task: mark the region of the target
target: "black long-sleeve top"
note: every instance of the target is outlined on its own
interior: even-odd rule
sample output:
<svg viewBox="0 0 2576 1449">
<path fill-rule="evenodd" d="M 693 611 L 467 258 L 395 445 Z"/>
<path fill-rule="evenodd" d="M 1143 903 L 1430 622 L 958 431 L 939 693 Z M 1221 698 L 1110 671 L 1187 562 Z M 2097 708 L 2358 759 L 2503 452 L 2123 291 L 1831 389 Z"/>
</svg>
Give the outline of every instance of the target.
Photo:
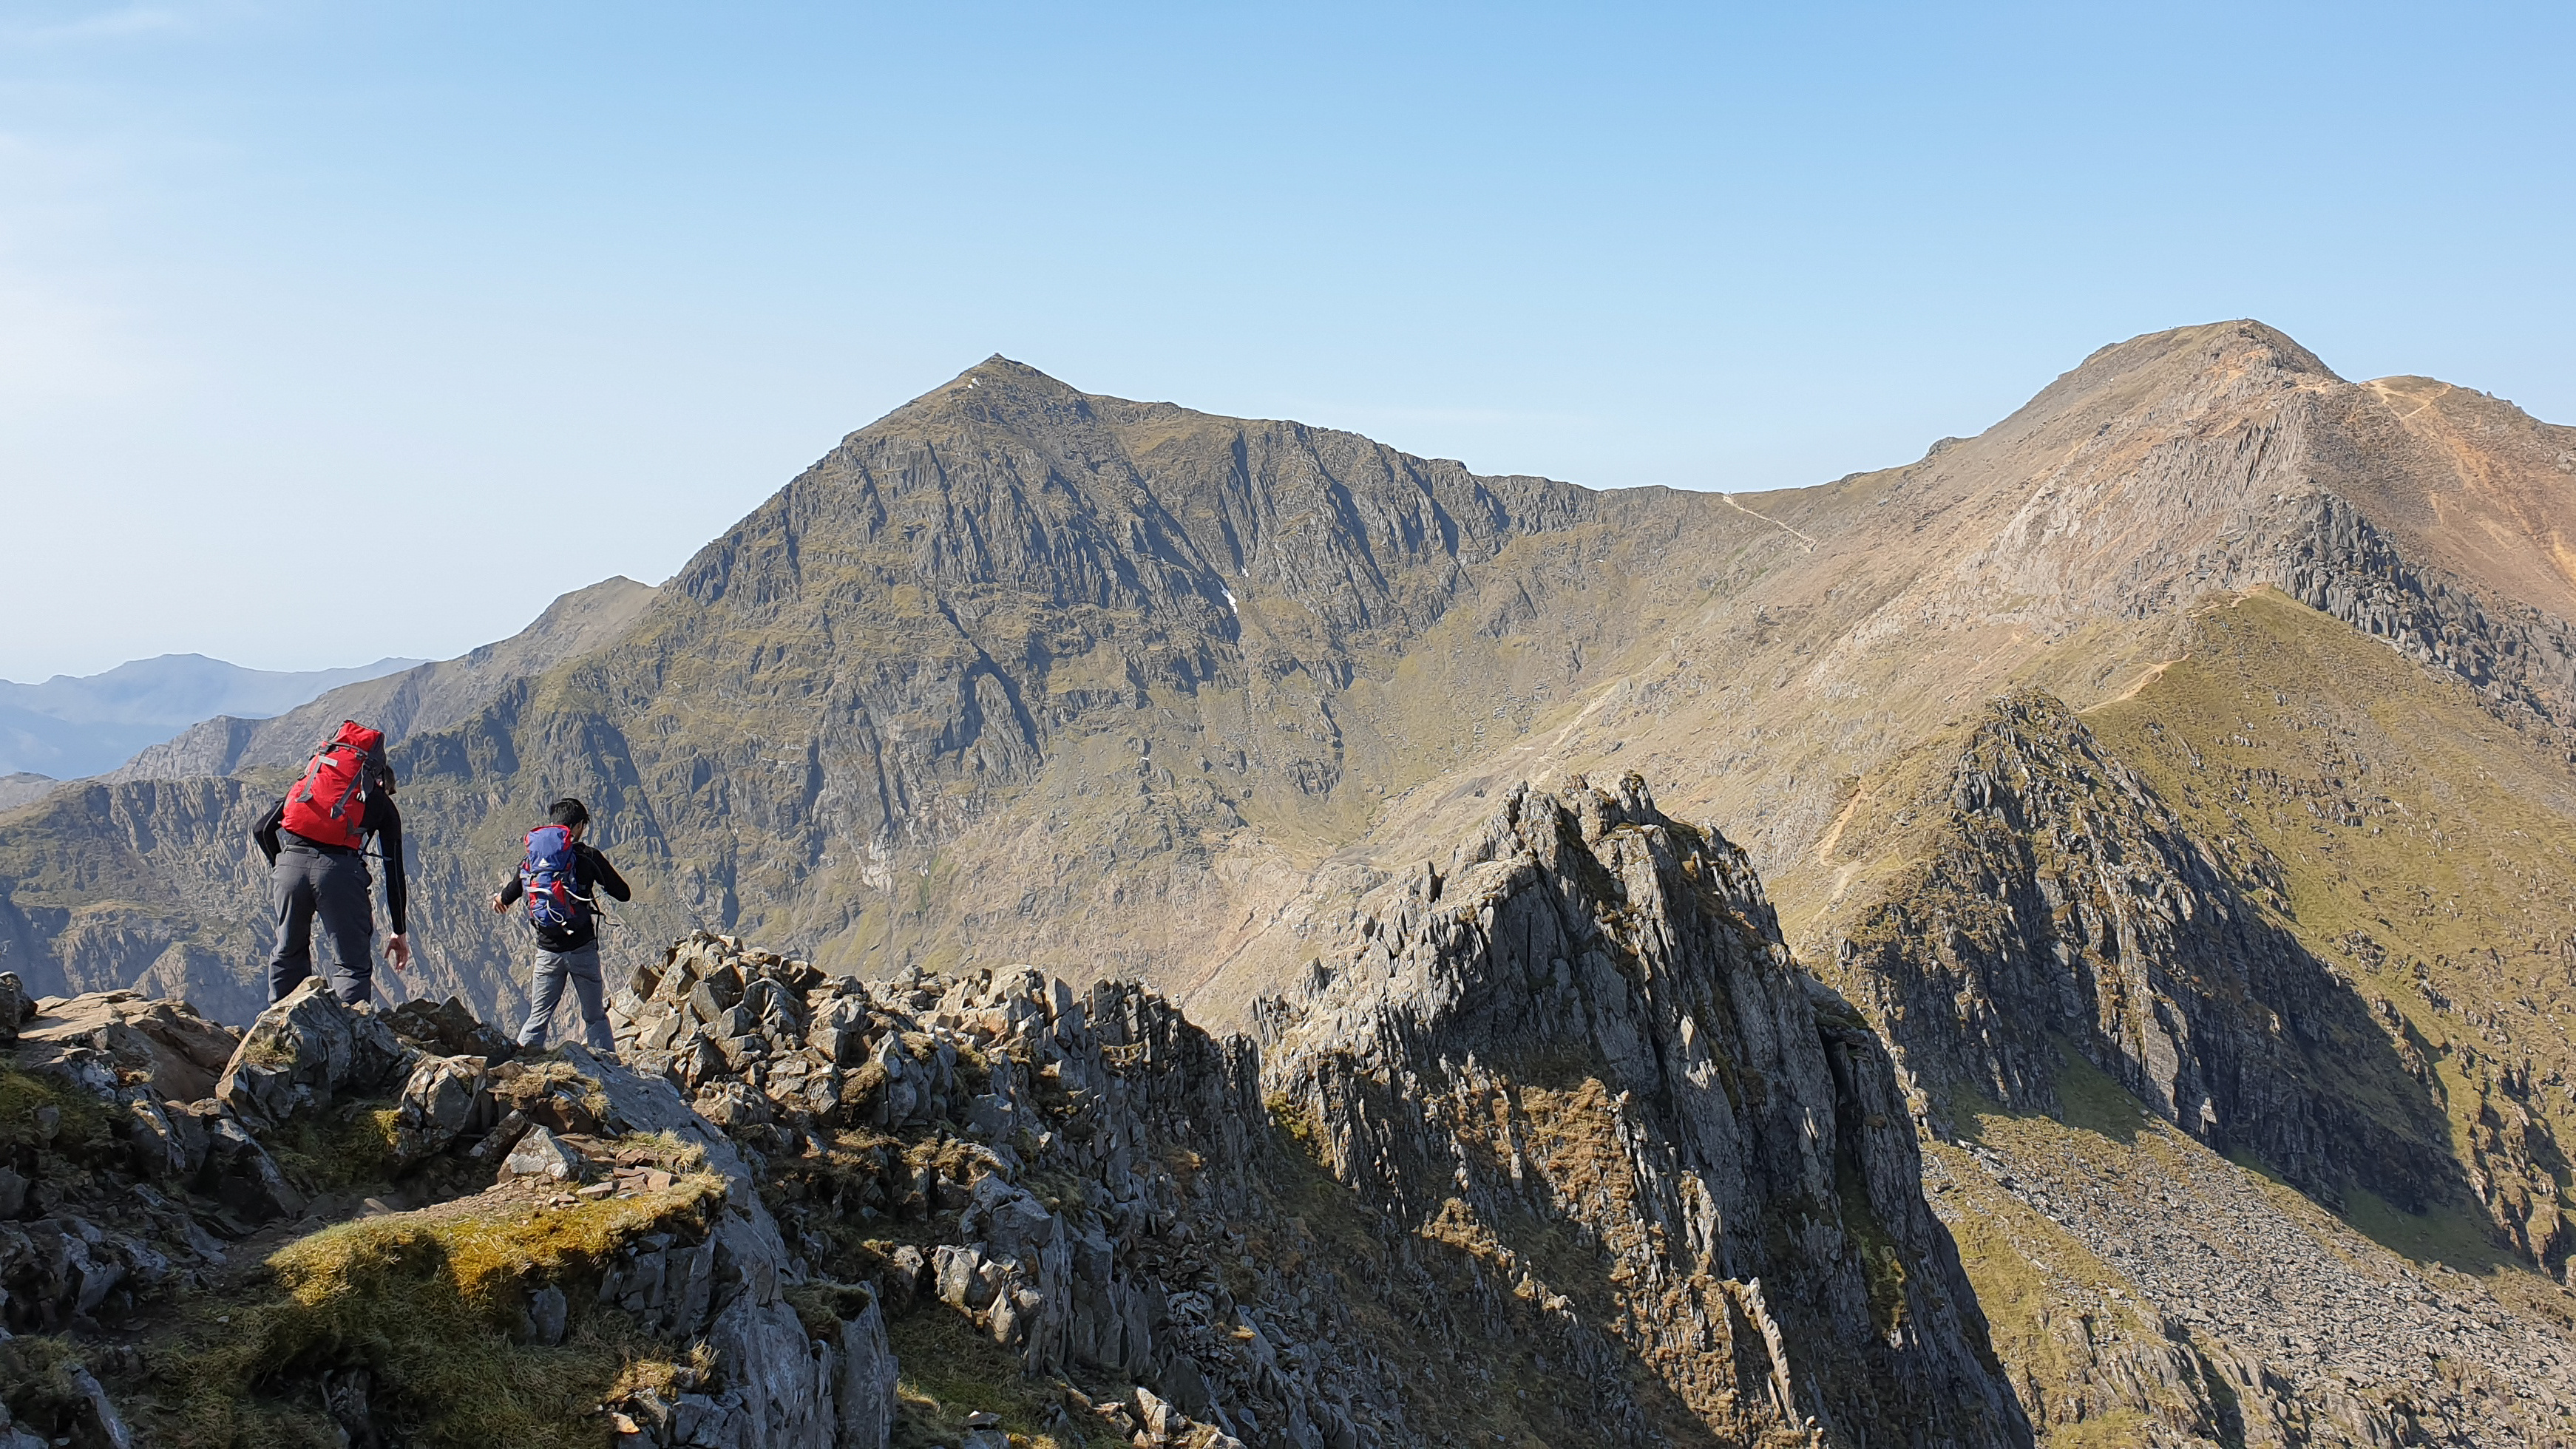
<svg viewBox="0 0 2576 1449">
<path fill-rule="evenodd" d="M 601 890 L 620 903 L 631 899 L 631 889 L 601 852 L 584 842 L 573 843 L 573 894 L 592 901 Z M 596 943 L 595 912 L 587 907 L 575 913 L 574 923 L 568 928 L 536 927 L 538 944 L 546 950 L 561 952 L 581 949 Z M 504 906 L 520 901 L 524 885 L 515 870 L 498 893 Z"/>
<path fill-rule="evenodd" d="M 406 887 L 400 814 L 391 797 L 370 790 L 365 799 L 361 829 L 362 838 L 375 836 L 384 866 L 384 887 L 392 934 L 407 934 Z M 283 796 L 257 824 L 252 835 L 272 867 L 282 849 L 305 850 L 330 855 L 361 856 L 369 852 L 310 840 L 282 827 Z"/>
</svg>

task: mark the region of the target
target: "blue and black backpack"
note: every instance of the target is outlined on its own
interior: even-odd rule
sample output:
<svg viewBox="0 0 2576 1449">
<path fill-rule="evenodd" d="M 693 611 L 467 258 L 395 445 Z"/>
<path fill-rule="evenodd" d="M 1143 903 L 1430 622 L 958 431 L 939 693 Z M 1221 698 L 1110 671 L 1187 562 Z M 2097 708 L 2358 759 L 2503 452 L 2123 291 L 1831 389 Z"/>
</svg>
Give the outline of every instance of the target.
<svg viewBox="0 0 2576 1449">
<path fill-rule="evenodd" d="M 571 831 L 563 825 L 547 824 L 530 831 L 525 838 L 525 858 L 518 871 L 531 924 L 542 929 L 569 930 L 579 923 L 588 903 L 576 893 L 574 872 L 575 852 Z"/>
</svg>

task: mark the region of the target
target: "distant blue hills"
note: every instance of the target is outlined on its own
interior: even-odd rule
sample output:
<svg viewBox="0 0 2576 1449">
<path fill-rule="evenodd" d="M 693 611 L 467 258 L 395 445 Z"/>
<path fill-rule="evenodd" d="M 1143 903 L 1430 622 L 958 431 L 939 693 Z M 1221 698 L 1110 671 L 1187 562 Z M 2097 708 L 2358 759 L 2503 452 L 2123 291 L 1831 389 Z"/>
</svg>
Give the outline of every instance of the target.
<svg viewBox="0 0 2576 1449">
<path fill-rule="evenodd" d="M 142 749 L 169 740 L 197 722 L 219 715 L 258 719 L 284 713 L 332 689 L 413 668 L 422 661 L 390 657 L 352 668 L 295 672 L 250 669 L 197 654 L 173 654 L 129 662 L 90 677 L 55 676 L 38 685 L 0 681 L 0 775 L 22 772 L 62 779 L 85 777 L 116 768 Z"/>
</svg>

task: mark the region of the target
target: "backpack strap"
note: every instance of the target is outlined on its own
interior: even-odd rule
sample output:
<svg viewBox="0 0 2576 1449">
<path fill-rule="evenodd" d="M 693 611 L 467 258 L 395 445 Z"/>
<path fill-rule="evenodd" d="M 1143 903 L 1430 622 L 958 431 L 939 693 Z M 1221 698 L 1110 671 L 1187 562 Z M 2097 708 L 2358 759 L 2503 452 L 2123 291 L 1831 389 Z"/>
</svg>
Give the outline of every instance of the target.
<svg viewBox="0 0 2576 1449">
<path fill-rule="evenodd" d="M 351 800 L 358 794 L 365 782 L 365 761 L 363 755 L 352 770 L 349 782 L 329 811 L 330 818 L 337 820 L 342 818 Z"/>
<path fill-rule="evenodd" d="M 327 742 L 310 758 L 299 789 L 293 797 L 298 803 L 311 803 L 322 762 L 331 750 L 338 747 L 335 742 Z"/>
</svg>

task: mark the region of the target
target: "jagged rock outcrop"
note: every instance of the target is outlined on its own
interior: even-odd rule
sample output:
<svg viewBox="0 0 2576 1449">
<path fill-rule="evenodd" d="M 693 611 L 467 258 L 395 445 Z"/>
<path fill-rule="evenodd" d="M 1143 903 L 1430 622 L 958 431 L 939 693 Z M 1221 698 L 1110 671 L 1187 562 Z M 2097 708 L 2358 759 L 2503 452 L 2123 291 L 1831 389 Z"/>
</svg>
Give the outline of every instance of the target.
<svg viewBox="0 0 2576 1449">
<path fill-rule="evenodd" d="M 1200 1032 L 1167 1001 L 1135 985 L 1102 981 L 1082 990 L 1030 969 L 950 981 L 915 973 L 881 984 L 829 979 L 805 964 L 703 934 L 680 943 L 663 969 L 642 973 L 615 1011 L 638 1064 L 689 1086 L 700 1111 L 769 1163 L 771 1198 L 811 1260 L 875 1281 L 898 1314 L 960 1313 L 1022 1374 L 1061 1384 L 1052 1417 L 1111 1416 L 1150 1443 L 1357 1444 L 1406 1442 L 1403 1391 L 1346 1338 L 1280 1339 L 1278 1323 L 1299 1324 L 1326 1284 L 1311 1268 L 1285 1290 L 1254 1290 L 1210 1249 L 1241 1242 L 1246 1223 L 1276 1220 L 1262 1173 L 1275 1156 L 1252 1043 Z"/>
<path fill-rule="evenodd" d="M 1330 979 L 1284 1027 L 1266 1078 L 1308 1120 L 1333 1175 L 1415 1233 L 1480 1246 L 1496 1276 L 1477 1311 L 1450 1331 L 1503 1336 L 1595 1380 L 1627 1358 L 1643 1366 L 1660 1391 L 1586 1406 L 1599 1443 L 1657 1443 L 1692 1432 L 1734 1443 L 1810 1431 L 1827 1442 L 2026 1443 L 2029 1431 L 1993 1360 L 1949 1238 L 1923 1203 L 1913 1136 L 1887 1055 L 1854 1011 L 1794 966 L 1746 858 L 1715 831 L 1665 818 L 1633 774 L 1612 794 L 1577 784 L 1562 797 L 1520 788 L 1445 868 L 1411 871 L 1369 901 L 1358 949 L 1318 969 Z"/>
<path fill-rule="evenodd" d="M 349 1008 L 324 990 L 302 990 L 270 1009 L 243 1035 L 213 1094 L 194 1102 L 161 1100 L 155 1087 L 218 1029 L 170 1003 L 140 1003 L 125 995 L 48 1003 L 0 1085 L 0 1319 L 18 1334 L 64 1335 L 95 1346 L 115 1371 L 86 1368 L 62 1337 L 43 1340 L 46 1380 L 96 1389 L 67 1398 L 33 1379 L 0 1386 L 0 1398 L 18 1421 L 109 1443 L 98 1436 L 119 1411 L 100 1379 L 113 1385 L 138 1438 L 151 1443 L 172 1413 L 204 1434 L 207 1394 L 274 1392 L 276 1379 L 315 1383 L 344 1442 L 404 1440 L 403 1425 L 436 1421 L 454 1405 L 419 1399 L 419 1386 L 453 1345 L 406 1342 L 396 1319 L 416 1317 L 481 1343 L 498 1372 L 510 1340 L 543 1350 L 608 1332 L 631 1344 L 665 1343 L 668 1363 L 618 1396 L 620 1443 L 664 1446 L 886 1446 L 897 1367 L 872 1292 L 815 1278 L 785 1245 L 752 1163 L 684 1102 L 671 1083 L 571 1046 L 528 1063 L 438 1051 L 491 1037 L 458 1003 L 411 1003 L 393 1014 Z M 238 1350 L 160 1343 L 142 1355 L 120 1344 L 213 1292 L 230 1308 Z M 417 1209 L 390 1211 L 371 1197 L 361 1215 L 344 1183 L 427 1200 Z M 49 1016 L 87 1025 L 93 1045 L 42 1030 Z M 260 1421 L 256 1407 L 234 1409 L 232 1434 Z M 278 1247 L 280 1228 L 258 1225 L 303 1216 Z M 248 1263 L 230 1245 L 245 1239 L 261 1246 Z"/>
<path fill-rule="evenodd" d="M 1309 1001 L 1266 1005 L 1275 1046 L 1266 1070 L 1251 1040 L 1208 1037 L 1156 994 L 1106 981 L 1082 990 L 1032 969 L 858 984 L 722 937 L 691 937 L 617 1001 L 621 1038 L 769 1165 L 772 1203 L 810 1259 L 880 1286 L 901 1343 L 924 1313 L 961 1315 L 1044 1390 L 1035 1423 L 1105 1420 L 1142 1442 L 1317 1446 L 1472 1443 L 1496 1426 L 1603 1443 L 2012 1443 L 2029 1439 L 1948 1240 L 1922 1200 L 1913 1137 L 1889 1060 L 1856 1013 L 1792 966 L 1751 869 L 1722 839 L 1663 818 L 1633 778 L 1617 794 L 1520 792 L 1445 872 L 1418 871 L 1371 899 L 1365 942 Z"/>
<path fill-rule="evenodd" d="M 2438 567 L 2410 560 L 2348 500 L 2323 491 L 2299 500 L 2304 526 L 2284 532 L 2274 583 L 2292 597 L 2387 643 L 2411 659 L 2458 676 L 2493 703 L 2520 705 L 2564 725 L 2576 722 L 2576 627 L 2542 608 L 2478 590 Z"/>
<path fill-rule="evenodd" d="M 2386 1090 L 2406 1073 L 2363 997 L 2260 910 L 2258 893 L 2278 890 L 2279 866 L 2244 841 L 2202 842 L 2054 696 L 2025 689 L 1997 700 L 1949 775 L 1943 832 L 1923 862 L 1840 941 L 1834 973 L 1883 1026 L 1917 1093 L 1917 1109 L 1946 1126 L 1946 1092 L 1967 1085 L 2007 1106 L 2054 1111 L 2059 1042 L 2071 1046 L 2158 1113 L 2219 1150 L 2249 1149 L 2301 1187 L 2331 1203 L 2356 1182 L 2414 1211 L 2451 1196 L 2458 1179 L 2439 1114 L 2420 1098 Z"/>
</svg>

